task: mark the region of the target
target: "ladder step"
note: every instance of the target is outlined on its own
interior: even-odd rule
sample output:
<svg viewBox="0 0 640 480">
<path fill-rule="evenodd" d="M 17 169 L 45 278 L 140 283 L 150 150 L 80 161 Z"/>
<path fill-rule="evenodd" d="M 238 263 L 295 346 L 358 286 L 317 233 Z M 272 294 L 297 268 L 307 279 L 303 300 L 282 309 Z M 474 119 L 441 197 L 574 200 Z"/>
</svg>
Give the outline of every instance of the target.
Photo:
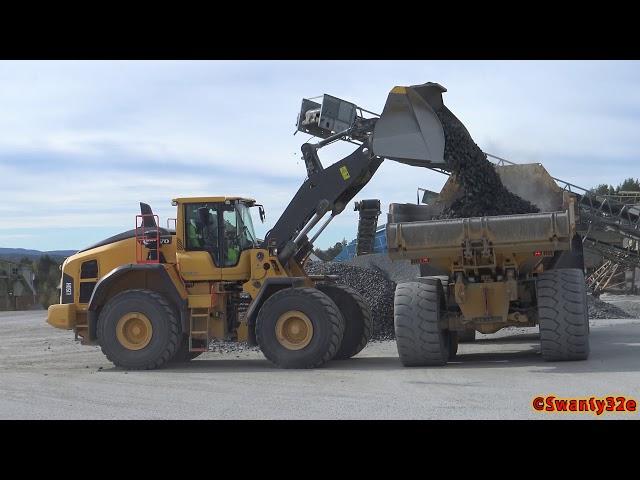
<svg viewBox="0 0 640 480">
<path fill-rule="evenodd" d="M 191 335 L 196 334 L 208 334 L 208 331 L 190 331 Z"/>
<path fill-rule="evenodd" d="M 193 318 L 198 317 L 209 317 L 209 316 L 208 312 L 207 314 L 191 314 L 192 319 Z"/>
</svg>

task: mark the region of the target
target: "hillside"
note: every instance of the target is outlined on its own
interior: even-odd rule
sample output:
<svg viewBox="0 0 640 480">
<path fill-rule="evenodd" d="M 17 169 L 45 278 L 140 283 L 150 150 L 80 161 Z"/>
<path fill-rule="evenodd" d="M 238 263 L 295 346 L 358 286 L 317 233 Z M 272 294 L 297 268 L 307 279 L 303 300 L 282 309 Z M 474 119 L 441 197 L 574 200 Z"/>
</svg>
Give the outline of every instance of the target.
<svg viewBox="0 0 640 480">
<path fill-rule="evenodd" d="M 19 248 L 0 248 L 0 258 L 15 262 L 19 262 L 22 258 L 27 258 L 31 260 L 35 260 L 45 255 L 47 255 L 53 259 L 60 262 L 64 260 L 67 257 L 77 252 L 77 250 L 65 250 L 43 251 Z"/>
</svg>

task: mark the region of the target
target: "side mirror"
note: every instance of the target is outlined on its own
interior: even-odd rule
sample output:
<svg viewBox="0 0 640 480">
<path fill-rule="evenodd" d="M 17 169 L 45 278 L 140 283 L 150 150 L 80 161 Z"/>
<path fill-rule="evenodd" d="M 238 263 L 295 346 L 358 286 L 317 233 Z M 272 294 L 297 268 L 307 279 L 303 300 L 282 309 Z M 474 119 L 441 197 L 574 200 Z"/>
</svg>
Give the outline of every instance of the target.
<svg viewBox="0 0 640 480">
<path fill-rule="evenodd" d="M 197 209 L 199 220 L 202 224 L 207 226 L 211 224 L 210 223 L 209 209 L 205 207 L 201 207 Z"/>
<path fill-rule="evenodd" d="M 264 208 L 262 205 L 258 205 L 259 214 L 261 222 L 264 223 L 266 217 Z"/>
</svg>

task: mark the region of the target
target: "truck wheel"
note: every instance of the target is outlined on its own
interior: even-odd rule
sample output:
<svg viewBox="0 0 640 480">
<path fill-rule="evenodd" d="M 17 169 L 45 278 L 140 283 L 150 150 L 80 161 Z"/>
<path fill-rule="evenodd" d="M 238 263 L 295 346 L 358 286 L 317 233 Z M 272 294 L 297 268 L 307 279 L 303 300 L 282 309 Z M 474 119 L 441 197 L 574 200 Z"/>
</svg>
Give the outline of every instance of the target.
<svg viewBox="0 0 640 480">
<path fill-rule="evenodd" d="M 110 299 L 99 314 L 97 329 L 98 341 L 104 354 L 114 365 L 127 369 L 152 369 L 160 367 L 169 361 L 175 354 L 179 346 L 180 323 L 173 310 L 161 294 L 149 290 L 135 289 L 121 292 Z"/>
<path fill-rule="evenodd" d="M 546 361 L 585 360 L 589 354 L 589 329 L 588 312 L 584 274 L 581 269 L 558 269 L 545 272 L 538 276 L 536 285 L 542 358 Z"/>
<path fill-rule="evenodd" d="M 261 307 L 256 320 L 256 340 L 266 358 L 280 368 L 314 368 L 322 365 L 333 358 L 340 347 L 344 334 L 345 322 L 338 308 L 331 298 L 316 288 L 286 288 L 271 295 Z"/>
<path fill-rule="evenodd" d="M 397 285 L 394 300 L 394 322 L 397 347 L 400 359 L 404 366 L 438 366 L 445 365 L 450 355 L 450 332 L 441 325 L 443 293 L 441 282 L 436 280 L 432 282 L 410 282 Z"/>
<path fill-rule="evenodd" d="M 476 330 L 474 329 L 465 329 L 464 331 L 458 332 L 458 339 L 460 343 L 471 343 L 475 341 L 476 337 Z"/>
<path fill-rule="evenodd" d="M 345 329 L 342 342 L 334 358 L 334 360 L 351 358 L 361 351 L 368 343 L 372 334 L 372 321 L 370 309 L 360 294 L 355 290 L 346 286 L 334 284 L 319 284 L 317 288 L 331 298 L 339 309 L 345 322 Z"/>
<path fill-rule="evenodd" d="M 189 352 L 189 335 L 182 335 L 182 339 L 177 351 L 173 358 L 170 361 L 170 363 L 180 363 L 187 362 L 201 355 L 204 352 Z"/>
</svg>

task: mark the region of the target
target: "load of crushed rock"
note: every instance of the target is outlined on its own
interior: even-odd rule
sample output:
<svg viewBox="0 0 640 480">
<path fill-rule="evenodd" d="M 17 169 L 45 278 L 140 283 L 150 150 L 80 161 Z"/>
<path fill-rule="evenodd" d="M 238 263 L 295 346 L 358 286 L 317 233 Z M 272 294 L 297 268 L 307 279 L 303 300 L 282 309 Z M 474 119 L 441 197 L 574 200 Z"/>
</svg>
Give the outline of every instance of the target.
<svg viewBox="0 0 640 480">
<path fill-rule="evenodd" d="M 306 272 L 310 275 L 335 275 L 339 277 L 336 283 L 348 286 L 359 292 L 371 309 L 373 328 L 372 338 L 376 340 L 394 339 L 393 306 L 396 283 L 392 280 L 380 269 L 374 266 L 370 268 L 365 268 L 340 262 L 309 262 L 305 265 Z"/>
<path fill-rule="evenodd" d="M 603 301 L 590 295 L 587 295 L 588 305 L 588 314 L 590 319 L 619 319 L 634 318 L 629 313 L 614 305 Z"/>
<path fill-rule="evenodd" d="M 492 163 L 488 160 L 486 155 L 473 140 L 464 126 L 452 113 L 448 108 L 443 106 L 435 111 L 442 124 L 445 138 L 445 146 L 444 157 L 455 180 L 462 188 L 462 196 L 442 212 L 441 218 L 460 218 L 516 214 L 535 213 L 539 211 L 536 206 L 509 191 L 502 183 L 500 177 Z"/>
</svg>

